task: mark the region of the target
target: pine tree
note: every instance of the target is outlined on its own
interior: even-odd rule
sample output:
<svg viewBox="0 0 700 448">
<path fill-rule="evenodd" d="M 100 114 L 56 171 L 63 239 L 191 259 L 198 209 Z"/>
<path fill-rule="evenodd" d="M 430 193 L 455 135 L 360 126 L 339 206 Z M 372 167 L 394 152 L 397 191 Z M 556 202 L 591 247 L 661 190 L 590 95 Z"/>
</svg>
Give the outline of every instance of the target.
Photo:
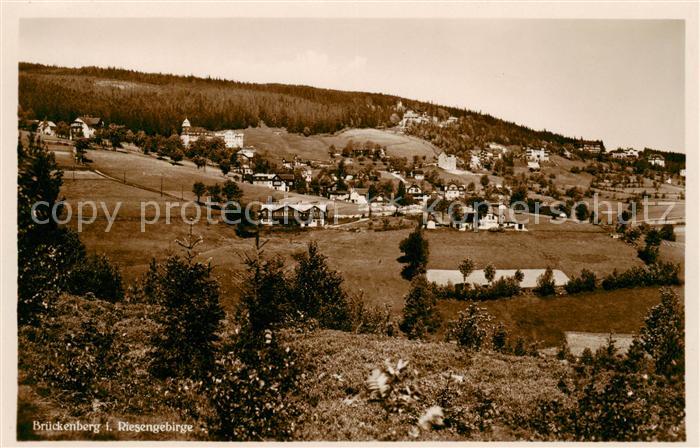
<svg viewBox="0 0 700 448">
<path fill-rule="evenodd" d="M 212 276 L 212 265 L 195 261 L 194 247 L 201 241 L 201 237 L 194 239 L 190 228 L 190 235 L 181 244 L 186 250 L 186 255 L 182 257 L 175 255 L 170 257 L 158 268 L 157 285 L 151 289 L 155 296 L 149 299 L 158 305 L 159 311 L 155 316 L 155 320 L 161 327 L 161 331 L 152 338 L 154 349 L 151 370 L 157 377 L 184 377 L 196 379 L 204 378 L 213 366 L 215 355 L 215 345 L 219 339 L 220 322 L 225 316 L 219 301 L 219 284 Z"/>
<path fill-rule="evenodd" d="M 404 254 L 396 260 L 402 263 L 406 264 L 401 271 L 401 276 L 407 280 L 411 280 L 417 276 L 425 273 L 429 254 L 429 250 L 428 241 L 424 238 L 420 222 L 416 228 L 408 237 L 401 241 L 399 248 Z"/>
<path fill-rule="evenodd" d="M 246 266 L 246 271 L 242 279 L 243 288 L 238 313 L 240 319 L 253 339 L 259 339 L 265 331 L 279 326 L 287 320 L 293 309 L 290 299 L 291 294 L 289 280 L 284 272 L 284 264 L 281 258 L 277 257 L 268 259 L 263 256 L 263 248 L 266 242 L 260 243 L 258 234 L 256 240 L 254 251 L 244 255 L 244 262 Z"/>
<path fill-rule="evenodd" d="M 421 275 L 414 278 L 411 285 L 411 289 L 405 299 L 405 304 L 403 310 L 403 318 L 400 324 L 400 329 L 412 339 L 422 338 L 427 333 L 433 333 L 440 327 L 440 318 L 436 308 L 436 298 L 424 275 Z"/>
<path fill-rule="evenodd" d="M 351 326 L 349 306 L 347 295 L 342 287 L 343 279 L 340 273 L 329 268 L 325 257 L 319 251 L 317 243 L 311 242 L 308 246 L 307 251 L 296 255 L 295 258 L 298 263 L 291 281 L 293 304 L 297 311 L 309 317 L 317 319 L 322 327 L 343 330 L 349 330 Z"/>
</svg>

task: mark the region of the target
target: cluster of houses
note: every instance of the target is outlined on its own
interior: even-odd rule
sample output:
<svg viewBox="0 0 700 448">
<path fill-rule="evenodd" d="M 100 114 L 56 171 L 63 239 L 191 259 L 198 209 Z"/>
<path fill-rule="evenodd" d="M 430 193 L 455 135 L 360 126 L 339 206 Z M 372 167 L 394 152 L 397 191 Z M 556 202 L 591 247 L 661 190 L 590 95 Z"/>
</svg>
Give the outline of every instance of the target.
<svg viewBox="0 0 700 448">
<path fill-rule="evenodd" d="M 441 122 L 437 116 L 431 116 L 424 112 L 420 114 L 410 109 L 405 111 L 402 118 L 397 125 L 397 129 L 404 130 L 414 125 L 426 124 L 431 123 L 443 127 L 454 125 L 458 123 L 459 119 L 455 116 L 451 116 Z M 398 108 L 402 108 L 400 102 Z"/>
<path fill-rule="evenodd" d="M 217 131 L 211 131 L 201 127 L 192 126 L 189 120 L 186 117 L 182 124 L 182 131 L 180 137 L 182 142 L 185 147 L 201 138 L 208 139 L 217 138 L 221 138 L 224 142 L 227 148 L 243 148 L 244 144 L 244 134 L 230 129 Z"/>
<path fill-rule="evenodd" d="M 485 214 L 480 214 L 470 206 L 463 207 L 461 211 L 461 217 L 458 219 L 453 216 L 447 216 L 447 213 L 435 213 L 429 214 L 424 224 L 425 230 L 434 230 L 440 228 L 452 228 L 462 231 L 472 230 L 475 231 L 481 230 L 492 231 L 503 229 L 504 230 L 527 231 L 525 224 L 507 218 L 507 207 L 501 203 L 489 203 Z"/>
</svg>

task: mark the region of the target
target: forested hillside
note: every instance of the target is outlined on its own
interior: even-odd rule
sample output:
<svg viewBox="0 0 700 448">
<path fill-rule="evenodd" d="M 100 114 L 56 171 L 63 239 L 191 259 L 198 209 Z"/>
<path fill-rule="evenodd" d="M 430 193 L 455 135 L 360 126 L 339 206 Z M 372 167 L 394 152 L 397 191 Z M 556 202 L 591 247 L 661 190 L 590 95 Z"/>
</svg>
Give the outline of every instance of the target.
<svg viewBox="0 0 700 448">
<path fill-rule="evenodd" d="M 395 107 L 399 100 L 407 108 L 444 119 L 451 115 L 462 118 L 460 126 L 467 134 L 464 138 L 474 143 L 486 140 L 518 144 L 543 141 L 562 143 L 572 140 L 550 132 L 536 131 L 480 113 L 426 103 L 384 94 L 342 91 L 294 85 L 244 83 L 217 79 L 147 73 L 111 68 L 86 67 L 74 69 L 26 63 L 19 63 L 19 93 L 20 115 L 24 118 L 48 119 L 69 122 L 81 115 L 101 116 L 107 123 L 122 124 L 135 131 L 142 130 L 150 134 L 170 135 L 178 130 L 185 115 L 195 125 L 213 129 L 257 127 L 262 121 L 269 126 L 287 128 L 289 132 L 319 133 L 334 132 L 347 127 L 355 128 L 391 126 L 400 119 L 401 111 Z"/>
</svg>

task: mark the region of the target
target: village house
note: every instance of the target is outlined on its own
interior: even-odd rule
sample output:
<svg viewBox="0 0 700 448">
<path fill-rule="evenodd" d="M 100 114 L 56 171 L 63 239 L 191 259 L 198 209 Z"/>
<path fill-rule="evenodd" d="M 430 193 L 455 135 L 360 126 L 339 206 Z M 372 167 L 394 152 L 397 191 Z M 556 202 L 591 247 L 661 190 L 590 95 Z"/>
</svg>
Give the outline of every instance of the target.
<svg viewBox="0 0 700 448">
<path fill-rule="evenodd" d="M 368 205 L 367 197 L 368 193 L 368 188 L 352 188 L 350 192 L 348 199 L 351 203 L 359 205 Z"/>
<path fill-rule="evenodd" d="M 92 138 L 95 134 L 96 131 L 104 125 L 103 121 L 98 117 L 83 116 L 75 119 L 70 126 L 70 139 L 85 137 L 83 138 Z"/>
<path fill-rule="evenodd" d="M 653 154 L 648 157 L 648 164 L 661 167 L 665 167 L 665 160 L 662 156 L 657 154 Z"/>
<path fill-rule="evenodd" d="M 508 148 L 506 146 L 496 143 L 492 142 L 488 142 L 487 145 L 488 149 L 495 152 L 506 153 L 508 152 Z"/>
<path fill-rule="evenodd" d="M 447 185 L 443 186 L 442 191 L 441 189 L 441 194 L 445 200 L 453 200 L 458 199 L 464 197 L 466 189 L 463 185 L 458 185 L 454 183 L 450 183 Z"/>
<path fill-rule="evenodd" d="M 182 124 L 182 132 L 180 136 L 182 142 L 185 147 L 189 146 L 189 144 L 196 141 L 200 138 L 210 139 L 215 138 L 220 138 L 224 141 L 226 148 L 242 148 L 244 144 L 244 134 L 230 130 L 211 131 L 201 127 L 191 126 L 190 122 L 186 117 Z"/>
<path fill-rule="evenodd" d="M 421 187 L 416 184 L 413 184 L 407 188 L 406 193 L 412 198 L 417 201 L 423 202 L 429 198 L 429 197 L 426 193 Z"/>
<path fill-rule="evenodd" d="M 640 151 L 630 148 L 624 149 L 620 148 L 610 153 L 611 157 L 616 159 L 620 159 L 637 158 Z"/>
<path fill-rule="evenodd" d="M 347 190 L 333 190 L 328 192 L 328 197 L 330 200 L 337 201 L 348 201 L 350 198 L 350 192 Z"/>
<path fill-rule="evenodd" d="M 325 225 L 327 213 L 327 204 L 298 203 L 297 204 L 287 203 L 270 203 L 266 204 L 262 204 L 259 213 L 260 223 L 267 226 L 280 225 L 297 225 L 301 227 L 322 227 Z"/>
<path fill-rule="evenodd" d="M 252 185 L 262 186 L 276 190 L 285 192 L 290 190 L 289 179 L 283 179 L 282 176 L 289 176 L 287 175 L 280 175 L 272 173 L 257 173 L 252 175 Z M 291 177 L 291 184 L 293 187 L 293 174 Z"/>
<path fill-rule="evenodd" d="M 596 154 L 601 152 L 603 150 L 603 146 L 600 142 L 592 141 L 581 141 L 579 144 L 579 149 L 585 152 Z"/>
<path fill-rule="evenodd" d="M 453 116 L 449 116 L 446 120 L 441 123 L 440 122 L 440 127 L 452 126 L 458 124 L 458 120 L 459 121 L 458 117 Z"/>
<path fill-rule="evenodd" d="M 56 134 L 55 135 L 56 124 L 51 121 L 44 120 L 38 124 L 37 130 L 41 135 L 55 136 Z"/>
<path fill-rule="evenodd" d="M 535 161 L 528 161 L 527 164 L 529 171 L 538 171 L 540 170 L 540 166 L 539 162 Z"/>
<path fill-rule="evenodd" d="M 438 166 L 445 170 L 452 171 L 456 170 L 457 164 L 456 156 L 452 155 L 448 155 L 444 152 L 438 155 Z"/>
<path fill-rule="evenodd" d="M 479 156 L 475 155 L 471 155 L 470 160 L 470 169 L 475 170 L 481 169 L 482 165 L 481 159 Z"/>
<path fill-rule="evenodd" d="M 538 162 L 549 161 L 549 155 L 545 148 L 527 148 L 526 153 L 528 160 Z"/>
<path fill-rule="evenodd" d="M 424 180 L 424 172 L 421 170 L 416 170 L 412 173 L 412 177 L 417 180 Z"/>
</svg>

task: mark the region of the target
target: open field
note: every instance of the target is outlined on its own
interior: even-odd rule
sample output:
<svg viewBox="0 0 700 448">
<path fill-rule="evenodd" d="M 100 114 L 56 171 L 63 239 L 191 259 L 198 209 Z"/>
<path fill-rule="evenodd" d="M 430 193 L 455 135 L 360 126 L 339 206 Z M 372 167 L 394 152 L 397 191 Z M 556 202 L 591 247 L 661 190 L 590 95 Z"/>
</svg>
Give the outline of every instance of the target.
<svg viewBox="0 0 700 448">
<path fill-rule="evenodd" d="M 162 259 L 170 253 L 179 253 L 180 249 L 175 240 L 186 234 L 189 228 L 181 219 L 181 208 L 171 208 L 171 224 L 165 221 L 166 202 L 182 202 L 178 185 L 182 184 L 184 201 L 192 199 L 192 195 L 183 187 L 198 180 L 208 183 L 224 181 L 221 173 L 210 168 L 205 172 L 187 164 L 176 166 L 153 157 L 107 151 L 90 151 L 89 156 L 93 161 L 90 167 L 116 179 L 108 179 L 89 171 L 65 172 L 62 193 L 72 205 L 85 200 L 103 201 L 112 214 L 117 202 L 122 202 L 118 217 L 109 232 L 105 232 L 107 222 L 101 209 L 95 223 L 84 226 L 81 236 L 89 250 L 105 253 L 120 266 L 128 282 L 144 273 L 152 257 Z M 541 269 L 547 266 L 563 271 L 569 277 L 579 274 L 583 268 L 591 269 L 600 278 L 615 269 L 624 270 L 641 263 L 634 248 L 619 240 L 613 240 L 599 227 L 570 221 L 557 224 L 545 217 L 537 224 L 531 214 L 527 232 L 461 232 L 445 229 L 425 232 L 431 248 L 428 269 L 455 269 L 466 256 L 473 259 L 478 270 L 490 262 L 498 269 Z M 394 314 L 400 314 L 410 284 L 400 277 L 401 265 L 395 260 L 400 256 L 399 243 L 414 227 L 408 218 L 390 218 L 390 224 L 402 227 L 397 230 L 377 231 L 384 226 L 381 217 L 336 229 L 267 232 L 265 254 L 283 256 L 291 270 L 293 253 L 303 250 L 310 241 L 316 241 L 332 267 L 342 272 L 348 292 L 361 295 L 372 304 L 389 306 Z M 636 331 L 646 310 L 659 300 L 656 288 L 602 292 L 546 299 L 527 296 L 514 299 L 483 303 L 486 308 L 507 325 L 514 337 L 519 335 L 557 345 L 566 331 L 614 332 L 627 333 Z M 194 226 L 194 232 L 203 235 L 204 243 L 199 247 L 201 260 L 211 260 L 222 287 L 222 302 L 230 312 L 238 299 L 238 274 L 243 268 L 241 254 L 252 248 L 253 240 L 237 238 L 232 227 L 222 223 L 210 225 L 203 222 Z M 661 245 L 661 257 L 670 261 L 683 262 L 684 248 L 681 242 Z M 151 219 L 157 204 L 162 212 L 159 223 L 145 225 L 145 231 L 141 233 L 141 202 L 150 202 L 146 214 Z M 441 302 L 440 310 L 446 320 L 452 319 L 465 304 L 460 302 Z M 247 199 L 258 198 L 263 194 L 284 195 L 265 188 L 242 184 Z M 59 156 L 57 160 L 67 168 L 71 168 L 70 160 Z M 119 181 L 126 171 L 127 185 Z M 194 210 L 191 206 L 185 214 L 192 217 Z M 160 196 L 161 176 L 165 195 Z"/>
<path fill-rule="evenodd" d="M 291 159 L 296 155 L 302 159 L 321 160 L 329 160 L 328 149 L 332 144 L 340 151 L 351 140 L 355 142 L 363 143 L 368 140 L 387 147 L 388 156 L 405 157 L 410 160 L 415 156 L 424 157 L 429 161 L 439 153 L 437 149 L 427 142 L 416 138 L 388 131 L 373 129 L 350 129 L 333 135 L 325 134 L 313 135 L 308 137 L 298 134 L 288 133 L 285 129 L 277 128 L 258 127 L 240 130 L 245 134 L 245 144 L 254 146 L 262 152 L 277 160 L 284 158 Z"/>
<path fill-rule="evenodd" d="M 198 181 L 208 185 L 216 183 L 223 183 L 226 179 L 218 169 L 211 167 L 199 169 L 190 161 L 182 161 L 177 166 L 166 160 L 160 160 L 150 155 L 103 150 L 93 150 L 88 152 L 87 156 L 92 162 L 77 169 L 86 169 L 95 170 L 119 181 L 138 187 L 142 187 L 160 195 L 161 190 L 168 200 L 179 200 L 190 201 L 195 199 L 192 189 L 193 184 Z M 327 198 L 290 192 L 286 193 L 247 183 L 238 183 L 243 192 L 243 202 L 257 201 L 264 202 L 285 199 L 292 201 L 301 201 L 326 203 L 330 202 Z M 66 170 L 76 169 L 69 149 L 55 151 L 59 166 Z M 359 208 L 353 204 L 339 202 L 335 208 L 338 212 L 350 214 L 359 213 Z"/>
<path fill-rule="evenodd" d="M 633 248 L 618 240 L 613 240 L 596 226 L 568 222 L 558 225 L 545 219 L 539 224 L 529 224 L 530 232 L 480 233 L 440 230 L 426 232 L 431 251 L 429 269 L 454 269 L 465 256 L 472 258 L 479 269 L 491 262 L 497 269 L 536 269 L 548 266 L 561 270 L 569 276 L 576 275 L 585 267 L 602 276 L 615 268 L 624 269 L 640 263 Z M 180 218 L 180 208 L 171 209 L 172 223 L 166 224 L 164 200 L 178 202 L 172 198 L 161 198 L 159 194 L 109 180 L 99 179 L 72 180 L 69 174 L 62 191 L 70 203 L 87 200 L 104 201 L 111 212 L 118 200 L 124 202 L 117 219 L 109 233 L 105 233 L 106 222 L 102 218 L 84 228 L 82 237 L 90 249 L 106 253 L 122 266 L 128 278 L 143 271 L 152 257 L 163 257 L 167 249 L 176 250 L 174 240 L 187 232 L 188 227 Z M 341 271 L 351 292 L 363 292 L 371 302 L 378 304 L 387 303 L 397 312 L 401 309 L 403 298 L 410 284 L 400 278 L 399 243 L 409 233 L 412 226 L 405 218 L 404 229 L 378 232 L 369 228 L 368 221 L 346 229 L 269 233 L 266 253 L 282 255 L 288 259 L 292 253 L 303 249 L 309 241 L 317 241 L 333 267 Z M 203 258 L 211 258 L 226 294 L 234 294 L 236 282 L 231 275 L 242 268 L 238 254 L 251 247 L 252 241 L 238 238 L 231 227 L 225 224 L 207 225 L 203 223 L 196 226 L 195 231 L 203 235 L 205 242 L 201 249 Z M 156 224 L 146 225 L 142 234 L 139 219 L 141 200 L 161 204 L 161 220 Z M 372 228 L 382 228 L 381 219 L 374 219 Z M 151 217 L 155 206 L 149 206 L 146 210 Z"/>
<path fill-rule="evenodd" d="M 530 340 L 542 341 L 543 346 L 559 346 L 563 340 L 565 331 L 573 331 L 599 333 L 636 333 L 641 326 L 649 308 L 659 303 L 660 298 L 659 289 L 654 287 L 647 288 L 623 289 L 612 291 L 602 290 L 586 293 L 545 298 L 530 295 L 507 299 L 484 302 L 480 304 L 499 321 L 503 322 L 508 330 L 510 338 L 514 339 L 520 336 Z M 440 302 L 438 306 L 444 319 L 450 319 L 467 306 L 467 302 L 448 300 Z M 683 298 L 683 287 L 673 288 Z"/>
</svg>

